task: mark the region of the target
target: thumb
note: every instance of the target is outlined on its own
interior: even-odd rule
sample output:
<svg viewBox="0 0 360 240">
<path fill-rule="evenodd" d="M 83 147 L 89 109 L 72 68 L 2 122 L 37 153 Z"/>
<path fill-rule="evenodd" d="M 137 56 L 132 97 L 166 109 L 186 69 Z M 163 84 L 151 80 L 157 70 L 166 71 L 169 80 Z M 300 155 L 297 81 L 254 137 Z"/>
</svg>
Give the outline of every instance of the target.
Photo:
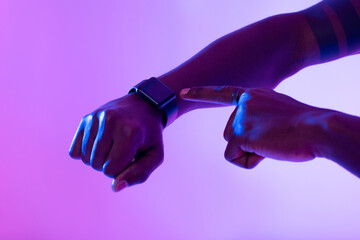
<svg viewBox="0 0 360 240">
<path fill-rule="evenodd" d="M 163 160 L 163 149 L 162 145 L 155 147 L 145 152 L 139 153 L 136 156 L 134 162 L 127 167 L 124 171 L 114 178 L 112 185 L 113 191 L 117 192 L 129 186 L 145 182 L 154 170 L 159 166 L 160 166 Z"/>
</svg>

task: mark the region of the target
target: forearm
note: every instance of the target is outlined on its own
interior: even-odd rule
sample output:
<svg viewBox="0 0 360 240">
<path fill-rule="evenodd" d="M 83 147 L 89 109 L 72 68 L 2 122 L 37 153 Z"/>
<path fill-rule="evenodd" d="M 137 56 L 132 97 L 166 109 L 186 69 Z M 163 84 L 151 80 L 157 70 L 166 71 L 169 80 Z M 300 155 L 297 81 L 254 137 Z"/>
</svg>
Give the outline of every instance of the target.
<svg viewBox="0 0 360 240">
<path fill-rule="evenodd" d="M 283 80 L 308 66 L 334 60 L 349 55 L 358 53 L 360 49 L 360 34 L 359 30 L 360 0 L 345 0 L 341 1 L 325 0 L 308 9 L 295 13 L 286 14 L 270 17 L 229 34 L 217 40 L 192 58 L 177 68 L 163 75 L 159 79 L 169 86 L 178 94 L 181 89 L 197 86 L 211 86 L 233 85 L 254 88 L 273 88 Z M 178 98 L 179 116 L 193 109 L 215 106 L 207 103 L 189 103 Z"/>
<path fill-rule="evenodd" d="M 273 88 L 282 80 L 298 71 L 310 63 L 304 57 L 304 47 L 314 46 L 313 48 L 306 51 L 314 54 L 307 54 L 306 58 L 317 58 L 315 39 L 307 38 L 303 38 L 305 30 L 311 31 L 306 24 L 305 18 L 300 13 L 293 13 L 271 17 L 243 28 L 218 39 L 192 58 L 177 68 L 163 75 L 159 79 L 169 86 L 178 94 L 181 89 L 196 86 L 211 86 L 234 85 L 244 87 L 254 87 Z M 211 104 L 201 103 L 192 103 L 184 101 L 178 98 L 179 116 L 193 109 L 215 106 Z"/>
<path fill-rule="evenodd" d="M 322 127 L 322 134 L 318 134 L 318 156 L 332 160 L 360 178 L 360 118 L 358 117 L 334 111 L 330 111 L 324 115 L 320 122 Z"/>
</svg>

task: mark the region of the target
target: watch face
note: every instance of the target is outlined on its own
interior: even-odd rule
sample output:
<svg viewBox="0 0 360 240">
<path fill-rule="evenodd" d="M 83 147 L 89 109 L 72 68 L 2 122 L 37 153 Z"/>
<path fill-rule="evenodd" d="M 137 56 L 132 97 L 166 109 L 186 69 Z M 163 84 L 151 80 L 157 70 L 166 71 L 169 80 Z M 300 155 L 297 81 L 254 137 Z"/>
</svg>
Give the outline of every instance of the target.
<svg viewBox="0 0 360 240">
<path fill-rule="evenodd" d="M 149 100 L 159 109 L 160 109 L 168 103 L 175 98 L 175 93 L 170 89 L 155 78 L 152 78 L 147 81 L 139 86 L 138 89 L 138 93 L 142 94 Z"/>
</svg>

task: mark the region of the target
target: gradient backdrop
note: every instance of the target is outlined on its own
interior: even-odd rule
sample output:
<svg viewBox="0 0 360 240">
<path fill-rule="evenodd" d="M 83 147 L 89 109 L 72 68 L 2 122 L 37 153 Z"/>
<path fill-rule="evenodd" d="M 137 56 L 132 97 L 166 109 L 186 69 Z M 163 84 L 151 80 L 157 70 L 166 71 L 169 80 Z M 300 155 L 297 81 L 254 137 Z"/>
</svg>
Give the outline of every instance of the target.
<svg viewBox="0 0 360 240">
<path fill-rule="evenodd" d="M 68 156 L 68 148 L 81 117 L 108 101 L 126 94 L 129 88 L 144 78 L 161 75 L 186 60 L 216 38 L 251 23 L 275 14 L 301 10 L 317 2 L 313 0 L 210 0 L 112 0 L 106 1 L 84 0 L 0 0 L 0 239 L 127 239 L 141 240 L 145 239 L 164 240 L 203 239 L 216 240 L 360 239 L 360 180 L 328 160 L 320 159 L 305 163 L 297 164 L 266 159 L 256 169 L 248 171 L 229 164 L 222 156 L 226 143 L 222 137 L 222 132 L 232 108 L 201 110 L 187 114 L 164 131 L 165 162 L 145 183 L 118 193 L 112 193 L 110 179 Z M 336 109 L 360 116 L 359 94 L 360 80 L 359 56 L 353 56 L 325 65 L 307 68 L 280 85 L 277 90 L 309 104 Z"/>
</svg>

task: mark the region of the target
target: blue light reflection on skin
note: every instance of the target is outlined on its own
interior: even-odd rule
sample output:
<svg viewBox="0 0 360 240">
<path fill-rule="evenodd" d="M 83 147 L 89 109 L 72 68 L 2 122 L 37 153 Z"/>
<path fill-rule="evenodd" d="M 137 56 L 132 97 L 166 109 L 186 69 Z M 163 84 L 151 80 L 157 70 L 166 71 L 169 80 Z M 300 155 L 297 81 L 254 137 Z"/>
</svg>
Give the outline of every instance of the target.
<svg viewBox="0 0 360 240">
<path fill-rule="evenodd" d="M 245 91 L 240 97 L 237 107 L 237 109 L 234 120 L 232 126 L 233 131 L 234 135 L 239 136 L 241 136 L 244 132 L 244 128 L 243 124 L 245 116 L 246 107 L 244 103 L 250 98 L 249 93 L 248 95 Z"/>
</svg>

